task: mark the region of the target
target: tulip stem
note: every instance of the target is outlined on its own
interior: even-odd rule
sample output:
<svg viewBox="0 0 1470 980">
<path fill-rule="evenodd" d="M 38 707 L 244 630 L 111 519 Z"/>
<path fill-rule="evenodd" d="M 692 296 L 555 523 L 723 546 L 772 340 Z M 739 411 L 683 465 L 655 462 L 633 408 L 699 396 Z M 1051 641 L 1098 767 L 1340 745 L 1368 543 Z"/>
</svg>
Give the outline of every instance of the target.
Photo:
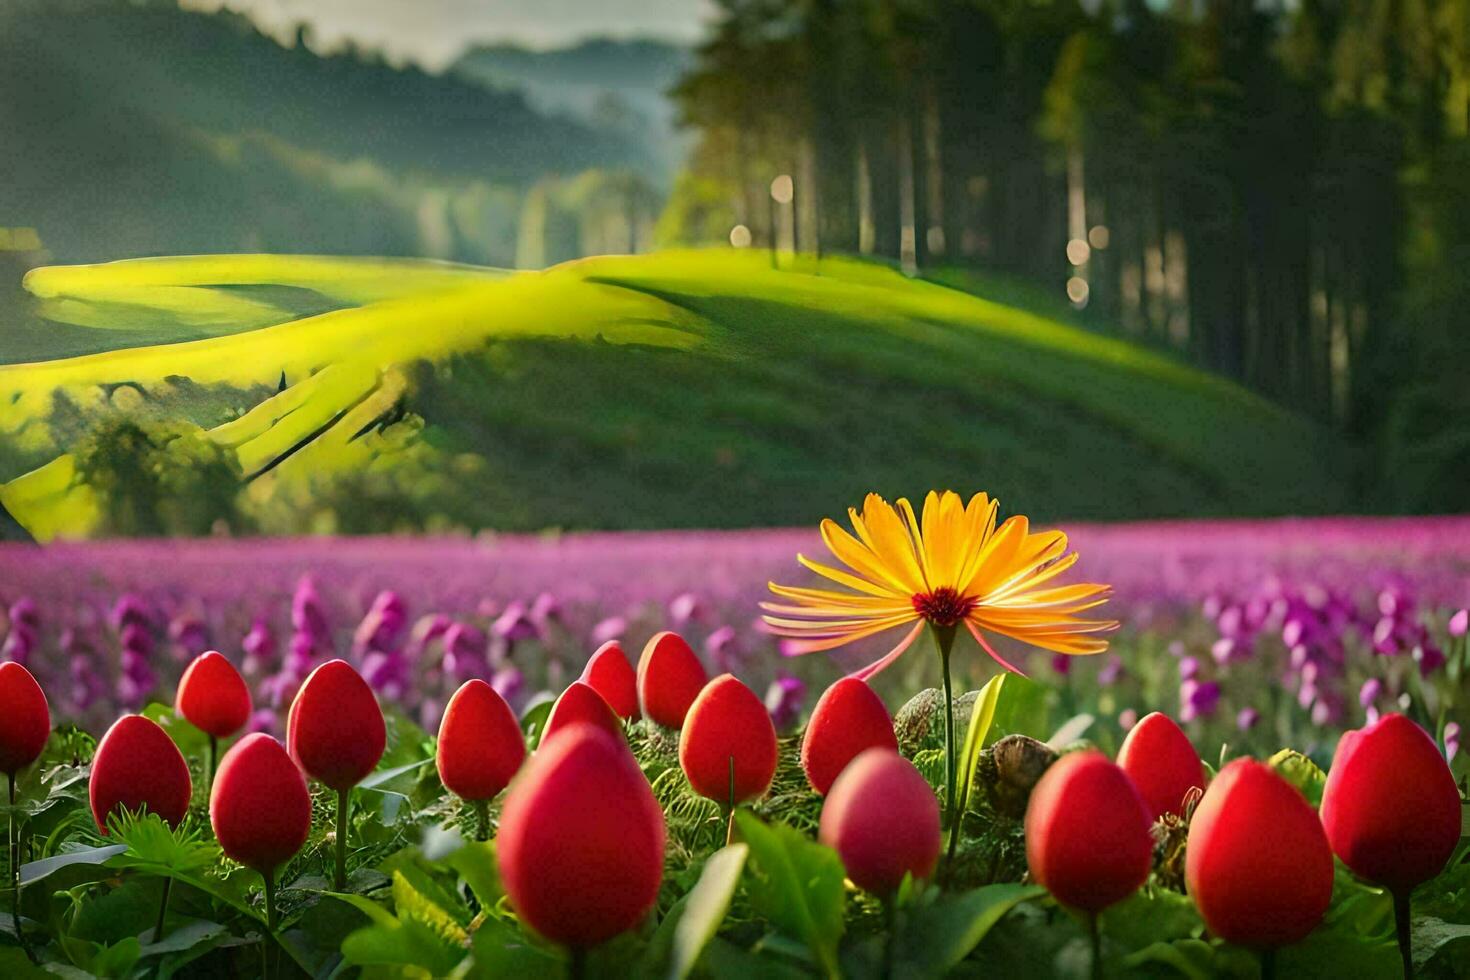
<svg viewBox="0 0 1470 980">
<path fill-rule="evenodd" d="M 158 943 L 163 939 L 166 916 L 171 893 L 172 877 L 165 877 L 163 886 L 158 915 L 153 935 L 153 942 Z"/>
<path fill-rule="evenodd" d="M 1090 975 L 1093 980 L 1103 980 L 1101 934 L 1098 912 L 1087 912 L 1086 919 L 1090 940 L 1091 954 Z"/>
<path fill-rule="evenodd" d="M 1400 949 L 1405 980 L 1410 980 L 1414 975 L 1414 967 L 1411 942 L 1411 907 L 1409 890 L 1405 889 L 1394 893 L 1393 897 L 1398 945 Z"/>
<path fill-rule="evenodd" d="M 217 763 L 217 737 L 211 734 L 208 738 L 208 744 L 204 785 L 205 789 L 206 805 L 212 792 L 212 783 Z"/>
<path fill-rule="evenodd" d="M 1260 956 L 1261 976 L 1262 980 L 1276 980 L 1276 949 L 1273 947 L 1267 947 L 1261 951 Z"/>
<path fill-rule="evenodd" d="M 12 921 L 17 940 L 30 962 L 37 963 L 36 958 L 23 931 L 20 910 L 20 844 L 16 829 L 15 810 L 16 798 L 15 773 L 8 773 L 9 815 L 9 852 L 12 890 Z"/>
<path fill-rule="evenodd" d="M 587 951 L 580 947 L 575 947 L 570 950 L 569 976 L 571 980 L 583 980 L 588 976 Z"/>
<path fill-rule="evenodd" d="M 262 872 L 264 885 L 266 913 L 266 941 L 262 947 L 262 973 L 264 978 L 269 978 L 271 974 L 269 953 L 273 945 L 277 922 L 275 895 L 275 887 L 274 868 Z"/>
<path fill-rule="evenodd" d="M 487 841 L 489 836 L 489 825 L 488 800 L 477 800 L 472 803 L 476 816 L 476 840 L 482 842 Z"/>
<path fill-rule="evenodd" d="M 344 890 L 347 882 L 346 867 L 346 853 L 350 811 L 350 787 L 338 790 L 336 825 L 334 886 L 338 891 Z"/>
<path fill-rule="evenodd" d="M 952 866 L 959 835 L 959 823 L 962 816 L 957 809 L 957 763 L 954 740 L 953 702 L 950 657 L 956 631 L 954 626 L 944 627 L 932 626 L 941 661 L 943 690 L 946 794 L 945 799 L 946 822 L 949 832 L 949 842 L 944 867 L 946 876 Z"/>
</svg>

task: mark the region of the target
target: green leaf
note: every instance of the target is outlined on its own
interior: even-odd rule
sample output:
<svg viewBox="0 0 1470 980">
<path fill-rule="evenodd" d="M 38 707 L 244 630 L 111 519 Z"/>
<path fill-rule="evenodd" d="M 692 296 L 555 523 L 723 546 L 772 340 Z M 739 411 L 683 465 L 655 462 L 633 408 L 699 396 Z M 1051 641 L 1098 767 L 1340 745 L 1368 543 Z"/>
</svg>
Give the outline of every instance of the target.
<svg viewBox="0 0 1470 980">
<path fill-rule="evenodd" d="M 487 917 L 473 935 L 471 945 L 471 963 L 463 975 L 481 980 L 500 980 L 507 977 L 542 977 L 559 975 L 562 961 L 549 951 L 529 943 L 509 924 L 495 917 Z"/>
<path fill-rule="evenodd" d="M 40 880 L 66 867 L 74 865 L 102 865 L 111 858 L 126 852 L 128 845 L 122 844 L 83 848 L 66 852 L 34 862 L 22 865 L 20 869 L 20 883 L 23 887 Z"/>
<path fill-rule="evenodd" d="M 991 726 L 990 741 L 994 742 L 1007 735 L 1022 734 L 1040 739 L 1051 731 L 1048 688 L 1026 676 L 1009 674 L 1003 692 L 997 703 Z"/>
<path fill-rule="evenodd" d="M 1171 968 L 1187 980 L 1208 980 L 1217 974 L 1212 965 L 1216 957 L 1216 949 L 1206 942 L 1198 939 L 1183 939 L 1170 942 L 1158 941 L 1132 953 L 1122 960 L 1123 965 L 1131 971 L 1139 970 L 1149 964 L 1161 964 Z"/>
<path fill-rule="evenodd" d="M 749 846 L 746 881 L 751 903 L 759 914 L 806 944 L 827 976 L 838 976 L 838 945 L 844 930 L 845 895 L 843 866 L 836 852 L 781 824 L 767 825 L 748 812 L 738 810 L 735 817 L 740 834 Z"/>
<path fill-rule="evenodd" d="M 199 874 L 218 867 L 223 859 L 222 851 L 214 841 L 205 838 L 202 830 L 190 820 L 173 829 L 157 815 L 148 813 L 135 814 L 117 810 L 108 821 L 110 837 L 127 847 L 126 852 L 109 860 L 109 867 L 131 868 L 169 877 L 180 877 Z"/>
<path fill-rule="evenodd" d="M 973 781 L 980 755 L 995 718 L 996 711 L 1008 674 L 1002 673 L 991 678 L 980 691 L 974 703 L 962 751 L 958 761 L 955 814 L 963 814 L 968 805 Z"/>
<path fill-rule="evenodd" d="M 528 706 L 521 718 L 520 722 L 523 733 L 527 736 L 528 742 L 533 745 L 538 745 L 543 730 L 555 702 L 555 698 L 548 694 L 543 693 Z"/>
<path fill-rule="evenodd" d="M 1424 967 L 1445 945 L 1470 937 L 1470 925 L 1451 923 L 1432 917 L 1419 917 L 1414 919 L 1411 937 L 1411 945 L 1413 960 L 1416 967 Z"/>
<path fill-rule="evenodd" d="M 454 870 L 469 887 L 482 908 L 493 908 L 503 894 L 498 875 L 495 847 L 494 841 L 479 842 L 471 841 L 448 856 L 441 862 Z"/>
<path fill-rule="evenodd" d="M 749 850 L 749 845 L 736 843 L 719 850 L 709 857 L 697 883 L 684 899 L 673 930 L 671 953 L 666 976 L 671 980 L 682 980 L 692 972 L 702 953 L 721 925 L 740 882 Z"/>
<path fill-rule="evenodd" d="M 1326 779 L 1326 775 L 1320 767 L 1304 754 L 1293 749 L 1282 749 L 1271 757 L 1268 764 L 1281 776 L 1298 789 L 1312 806 L 1319 807 Z"/>
<path fill-rule="evenodd" d="M 403 775 L 419 770 L 432 763 L 434 759 L 430 757 L 390 769 L 377 771 L 371 774 L 358 784 L 360 789 L 373 790 L 378 790 L 386 784 Z"/>
<path fill-rule="evenodd" d="M 897 975 L 918 977 L 941 976 L 953 969 L 982 941 L 987 933 L 1010 911 L 1021 903 L 1045 894 L 1043 887 L 1003 883 L 984 886 L 957 896 L 943 898 L 931 906 L 914 910 L 906 917 L 900 933 L 895 939 L 898 944 Z"/>
</svg>

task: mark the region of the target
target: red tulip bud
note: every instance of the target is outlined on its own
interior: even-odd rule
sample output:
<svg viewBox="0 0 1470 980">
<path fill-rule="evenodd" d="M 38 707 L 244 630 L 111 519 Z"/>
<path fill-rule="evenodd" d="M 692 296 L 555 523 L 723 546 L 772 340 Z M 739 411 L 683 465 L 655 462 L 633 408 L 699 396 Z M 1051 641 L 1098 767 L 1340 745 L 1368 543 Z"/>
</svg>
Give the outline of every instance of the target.
<svg viewBox="0 0 1470 980">
<path fill-rule="evenodd" d="M 477 801 L 492 799 L 507 785 L 523 762 L 526 754 L 524 738 L 514 714 L 504 699 L 491 685 L 480 679 L 471 679 L 463 684 L 449 700 L 440 724 L 436 754 L 438 772 L 445 787 L 463 799 Z"/>
<path fill-rule="evenodd" d="M 580 679 L 597 691 L 621 719 L 636 720 L 640 715 L 636 674 L 620 644 L 616 641 L 609 641 L 601 646 L 590 658 Z"/>
<path fill-rule="evenodd" d="M 0 771 L 12 775 L 36 760 L 43 750 L 49 736 L 51 727 L 48 703 L 43 691 L 28 670 L 14 661 L 0 664 Z"/>
<path fill-rule="evenodd" d="M 578 724 L 593 724 L 623 739 L 621 722 L 606 701 L 590 685 L 576 680 L 559 696 L 546 720 L 541 739 L 543 743 L 552 734 L 564 728 Z"/>
<path fill-rule="evenodd" d="M 768 789 L 774 776 L 778 759 L 777 737 L 770 715 L 761 699 L 731 674 L 724 674 L 709 683 L 689 708 L 681 734 L 679 746 L 680 763 L 692 787 L 701 795 L 713 800 L 734 805 L 759 797 Z"/>
<path fill-rule="evenodd" d="M 899 887 L 907 873 L 918 879 L 928 878 L 935 869 L 942 847 L 939 805 L 933 789 L 912 764 L 891 748 L 871 748 L 860 753 L 835 780 L 822 808 L 818 839 L 839 853 L 849 878 L 860 887 L 878 896 L 888 896 Z"/>
<path fill-rule="evenodd" d="M 1095 914 L 1132 894 L 1146 881 L 1152 865 L 1151 821 L 1147 806 L 1128 776 L 1098 751 L 1068 753 L 1046 770 L 1031 792 L 1024 824 L 1028 867 L 1034 879 L 1048 889 L 1061 904 Z"/>
<path fill-rule="evenodd" d="M 683 638 L 672 632 L 662 632 L 653 636 L 644 648 L 638 665 L 637 684 L 643 715 L 668 728 L 680 728 L 690 707 L 708 680 L 704 668 Z"/>
<path fill-rule="evenodd" d="M 244 681 L 233 665 L 219 652 L 207 651 L 193 660 L 182 675 L 176 694 L 176 712 L 192 724 L 216 738 L 228 738 L 245 726 L 252 709 L 252 700 Z"/>
<path fill-rule="evenodd" d="M 224 756 L 215 775 L 209 809 L 212 828 L 223 852 L 234 860 L 266 875 L 293 857 L 306 842 L 311 828 L 312 805 L 304 777 L 281 744 L 265 733 L 253 733 L 240 740 Z"/>
<path fill-rule="evenodd" d="M 371 689 L 355 670 L 343 660 L 337 659 L 320 665 L 310 673 L 301 686 L 289 710 L 287 745 L 291 756 L 307 775 L 340 792 L 350 789 L 372 771 L 382 756 L 386 742 L 385 726 L 381 710 Z"/>
<path fill-rule="evenodd" d="M 1203 764 L 1189 739 L 1174 721 L 1162 713 L 1154 712 L 1141 719 L 1129 732 L 1118 754 L 1117 763 L 1132 780 L 1149 809 L 1151 818 L 1156 820 L 1165 813 L 1183 817 L 1185 798 L 1194 787 L 1203 790 L 1207 782 Z"/>
<path fill-rule="evenodd" d="M 865 681 L 847 676 L 829 687 L 816 704 L 805 732 L 801 749 L 801 763 L 810 784 L 817 793 L 825 795 L 844 768 L 859 754 L 868 748 L 879 747 L 897 750 L 897 742 L 891 718 L 883 702 Z"/>
<path fill-rule="evenodd" d="M 192 792 L 192 784 L 187 764 L 174 742 L 160 726 L 141 715 L 124 715 L 111 726 L 97 746 L 91 766 L 89 793 L 94 818 L 100 831 L 107 834 L 107 817 L 118 808 L 134 811 L 146 809 L 176 828 L 187 812 Z"/>
<path fill-rule="evenodd" d="M 1454 777 L 1434 741 L 1417 725 L 1400 714 L 1389 714 L 1362 730 L 1345 733 L 1339 742 L 1322 797 L 1321 818 L 1331 849 L 1352 871 L 1401 895 L 1441 873 L 1461 836 L 1461 804 Z"/>
<path fill-rule="evenodd" d="M 1210 931 L 1227 941 L 1248 947 L 1267 948 L 1292 944 L 1304 938 L 1319 923 L 1330 902 L 1334 876 L 1332 856 L 1319 817 L 1298 791 L 1265 765 L 1250 759 L 1237 759 L 1220 771 L 1210 785 L 1191 820 L 1186 859 L 1186 886 Z"/>
<path fill-rule="evenodd" d="M 507 792 L 497 838 L 497 855 L 503 885 L 511 904 L 523 922 L 548 939 L 579 949 L 593 946 L 635 926 L 655 904 L 661 880 L 665 847 L 664 817 L 635 759 L 622 742 L 597 726 L 584 724 L 563 728 L 542 745 Z"/>
</svg>

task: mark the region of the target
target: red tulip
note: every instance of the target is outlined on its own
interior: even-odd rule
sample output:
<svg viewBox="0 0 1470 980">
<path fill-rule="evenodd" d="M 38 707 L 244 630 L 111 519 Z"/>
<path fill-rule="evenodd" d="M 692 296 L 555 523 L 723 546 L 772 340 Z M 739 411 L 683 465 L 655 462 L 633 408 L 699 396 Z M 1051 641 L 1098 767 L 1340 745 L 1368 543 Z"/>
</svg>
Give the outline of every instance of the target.
<svg viewBox="0 0 1470 980">
<path fill-rule="evenodd" d="M 306 842 L 311 828 L 312 805 L 304 777 L 281 744 L 265 733 L 253 733 L 243 738 L 224 755 L 214 779 L 209 808 L 212 827 L 222 850 L 229 858 L 266 875 L 293 857 Z"/>
<path fill-rule="evenodd" d="M 638 665 L 637 686 L 643 715 L 668 728 L 680 728 L 690 707 L 708 680 L 705 670 L 686 642 L 677 633 L 661 632 L 652 637 L 644 648 Z"/>
<path fill-rule="evenodd" d="M 176 828 L 187 811 L 192 793 L 192 784 L 187 764 L 174 742 L 160 726 L 141 715 L 124 715 L 111 726 L 97 746 L 91 766 L 89 796 L 94 818 L 100 831 L 107 834 L 107 817 L 118 808 L 135 811 L 145 808 Z"/>
<path fill-rule="evenodd" d="M 234 666 L 219 652 L 207 651 L 193 660 L 182 675 L 176 694 L 176 712 L 198 728 L 217 738 L 228 738 L 245 726 L 252 709 L 252 701 L 247 686 Z"/>
<path fill-rule="evenodd" d="M 846 676 L 829 687 L 816 704 L 805 732 L 801 749 L 801 763 L 810 784 L 817 793 L 826 795 L 836 778 L 855 757 L 868 748 L 879 747 L 897 750 L 898 745 L 891 718 L 883 702 L 864 680 Z"/>
<path fill-rule="evenodd" d="M 471 679 L 463 684 L 449 700 L 440 724 L 436 754 L 438 772 L 445 787 L 463 799 L 476 801 L 491 800 L 508 784 L 524 760 L 526 753 L 524 738 L 514 714 L 504 699 L 491 685 L 480 679 Z"/>
<path fill-rule="evenodd" d="M 1389 714 L 1362 730 L 1344 733 L 1339 743 L 1322 796 L 1321 819 L 1332 851 L 1358 875 L 1395 893 L 1405 895 L 1417 885 L 1440 874 L 1461 836 L 1461 802 L 1454 777 L 1434 741 L 1418 725 L 1399 714 Z"/>
<path fill-rule="evenodd" d="M 375 768 L 385 749 L 386 733 L 382 714 L 373 692 L 357 672 L 343 660 L 337 659 L 320 665 L 310 673 L 301 686 L 289 710 L 287 744 L 291 756 L 305 773 L 340 793 L 357 784 Z"/>
<path fill-rule="evenodd" d="M 1209 786 L 1191 820 L 1186 859 L 1186 886 L 1209 929 L 1220 938 L 1248 947 L 1269 948 L 1288 945 L 1306 937 L 1319 923 L 1330 902 L 1334 877 L 1332 856 L 1319 817 L 1298 791 L 1267 766 L 1250 759 L 1238 759 L 1221 770 Z"/>
<path fill-rule="evenodd" d="M 1155 711 L 1141 719 L 1129 732 L 1118 754 L 1117 763 L 1132 780 L 1149 809 L 1151 819 L 1156 820 L 1165 813 L 1183 817 L 1185 798 L 1193 788 L 1204 789 L 1207 781 L 1203 764 L 1188 737 L 1170 717 Z"/>
<path fill-rule="evenodd" d="M 1094 914 L 1131 895 L 1146 881 L 1152 865 L 1153 846 L 1150 816 L 1145 802 L 1127 775 L 1098 751 L 1068 753 L 1047 769 L 1031 792 L 1024 824 L 1028 867 L 1034 879 L 1048 889 L 1061 904 Z"/>
<path fill-rule="evenodd" d="M 636 675 L 621 645 L 616 641 L 609 641 L 598 648 L 589 660 L 580 679 L 597 691 L 621 718 L 635 721 L 640 716 L 637 681 Z"/>
<path fill-rule="evenodd" d="M 559 730 L 535 753 L 506 795 L 497 838 L 497 857 L 505 891 L 520 920 L 548 939 L 575 948 L 589 948 L 635 926 L 655 904 L 661 882 L 665 845 L 663 813 L 637 763 L 621 741 L 596 725 L 580 724 Z"/>
<path fill-rule="evenodd" d="M 580 681 L 575 681 L 558 697 L 546 721 L 541 738 L 542 743 L 553 733 L 567 727 L 578 724 L 593 724 L 623 739 L 621 723 L 611 707 L 591 686 Z"/>
<path fill-rule="evenodd" d="M 49 737 L 51 727 L 48 703 L 44 693 L 29 671 L 21 664 L 11 661 L 0 665 L 0 771 L 12 776 L 36 760 L 42 752 Z"/>
<path fill-rule="evenodd" d="M 938 801 L 932 788 L 913 765 L 892 749 L 871 747 L 858 755 L 835 780 L 822 808 L 818 839 L 838 852 L 851 881 L 877 896 L 893 894 L 908 873 L 921 880 L 933 874 L 943 845 Z"/>
<path fill-rule="evenodd" d="M 778 759 L 777 737 L 770 715 L 761 699 L 731 674 L 724 674 L 709 683 L 690 706 L 682 729 L 679 746 L 680 763 L 692 787 L 701 795 L 724 804 L 736 805 L 762 795 L 769 787 L 774 776 Z"/>
</svg>

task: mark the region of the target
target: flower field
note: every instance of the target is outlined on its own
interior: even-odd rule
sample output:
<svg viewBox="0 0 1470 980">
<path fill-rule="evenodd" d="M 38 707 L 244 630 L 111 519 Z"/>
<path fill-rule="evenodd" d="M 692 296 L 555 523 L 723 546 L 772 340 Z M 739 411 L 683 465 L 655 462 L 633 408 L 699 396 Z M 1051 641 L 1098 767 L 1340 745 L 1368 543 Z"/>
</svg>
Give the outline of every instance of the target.
<svg viewBox="0 0 1470 980">
<path fill-rule="evenodd" d="M 0 547 L 0 640 L 0 757 L 14 790 L 5 969 L 77 975 L 363 975 L 910 976 L 1459 976 L 1470 970 L 1470 870 L 1461 834 L 1470 518 L 1070 525 L 1066 539 L 984 521 L 983 510 L 924 515 L 924 544 L 911 556 L 878 529 L 854 552 L 832 529 L 490 538 L 140 541 Z M 827 548 L 858 576 L 819 597 L 796 554 L 828 567 Z M 910 604 L 902 566 L 912 558 L 928 589 Z"/>
</svg>

